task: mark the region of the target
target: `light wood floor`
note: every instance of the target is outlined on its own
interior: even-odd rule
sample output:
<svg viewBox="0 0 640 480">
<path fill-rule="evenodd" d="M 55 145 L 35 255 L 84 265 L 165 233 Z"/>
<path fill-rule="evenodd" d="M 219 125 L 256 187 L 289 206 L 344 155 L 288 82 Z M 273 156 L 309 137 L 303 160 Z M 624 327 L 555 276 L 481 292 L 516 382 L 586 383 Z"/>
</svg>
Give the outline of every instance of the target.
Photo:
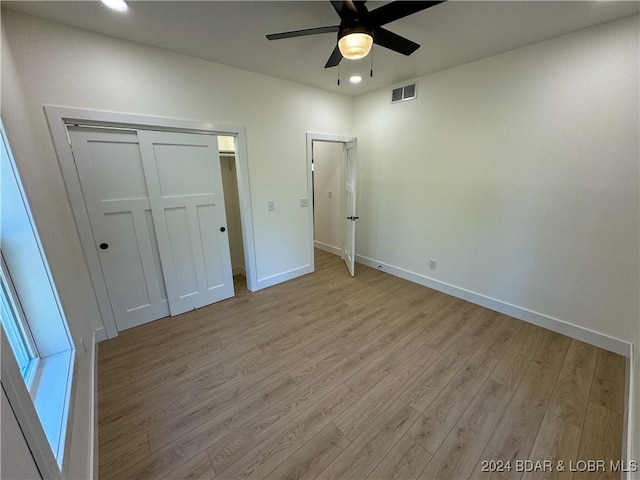
<svg viewBox="0 0 640 480">
<path fill-rule="evenodd" d="M 126 331 L 99 346 L 99 470 L 101 479 L 186 478 L 348 479 L 589 478 L 586 473 L 559 472 L 522 474 L 516 470 L 515 460 L 573 461 L 621 459 L 625 363 L 623 357 L 360 265 L 355 278 L 350 278 L 338 257 L 316 251 L 316 273 L 252 294 L 239 282 L 235 298 L 173 318 L 164 319 Z M 483 461 L 505 462 L 511 460 L 512 471 L 482 473 Z M 596 473 L 597 478 L 620 478 L 608 469 Z"/>
</svg>

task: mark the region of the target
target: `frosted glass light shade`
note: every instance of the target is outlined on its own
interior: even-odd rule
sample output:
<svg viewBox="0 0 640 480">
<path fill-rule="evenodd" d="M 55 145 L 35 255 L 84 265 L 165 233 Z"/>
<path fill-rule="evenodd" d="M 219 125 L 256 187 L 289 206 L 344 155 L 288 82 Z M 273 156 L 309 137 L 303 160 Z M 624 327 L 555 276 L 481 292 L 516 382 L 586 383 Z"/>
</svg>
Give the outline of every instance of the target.
<svg viewBox="0 0 640 480">
<path fill-rule="evenodd" d="M 339 39 L 338 44 L 339 49 L 344 58 L 355 60 L 365 57 L 369 52 L 372 46 L 373 42 L 372 36 L 366 33 L 361 33 L 351 33 L 346 35 Z"/>
</svg>

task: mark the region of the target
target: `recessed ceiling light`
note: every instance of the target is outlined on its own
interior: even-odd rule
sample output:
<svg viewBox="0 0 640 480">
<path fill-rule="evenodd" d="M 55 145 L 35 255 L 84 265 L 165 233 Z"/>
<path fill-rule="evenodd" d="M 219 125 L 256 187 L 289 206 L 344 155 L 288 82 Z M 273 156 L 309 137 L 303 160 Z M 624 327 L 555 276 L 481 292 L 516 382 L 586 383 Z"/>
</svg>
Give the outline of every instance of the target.
<svg viewBox="0 0 640 480">
<path fill-rule="evenodd" d="M 355 75 L 351 76 L 350 79 L 349 79 L 351 83 L 356 84 L 360 83 L 362 81 L 362 77 L 359 75 Z"/>
<path fill-rule="evenodd" d="M 103 4 L 104 4 L 111 9 L 121 12 L 127 11 L 128 7 L 127 3 L 123 0 L 101 0 Z"/>
</svg>

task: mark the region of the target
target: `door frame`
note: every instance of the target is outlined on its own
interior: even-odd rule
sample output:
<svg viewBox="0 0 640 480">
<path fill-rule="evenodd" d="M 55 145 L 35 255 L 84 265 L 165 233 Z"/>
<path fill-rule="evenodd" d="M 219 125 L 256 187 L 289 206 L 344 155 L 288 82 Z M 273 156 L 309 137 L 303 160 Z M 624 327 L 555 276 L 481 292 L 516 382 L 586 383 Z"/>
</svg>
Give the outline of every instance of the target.
<svg viewBox="0 0 640 480">
<path fill-rule="evenodd" d="M 55 150 L 60 165 L 92 283 L 104 328 L 96 330 L 96 339 L 100 341 L 117 336 L 118 332 L 113 314 L 90 223 L 66 128 L 67 124 L 74 124 L 110 128 L 155 130 L 159 131 L 202 134 L 231 136 L 235 137 L 237 174 L 247 285 L 247 289 L 252 292 L 258 289 L 252 213 L 245 127 L 237 125 L 123 113 L 52 106 L 47 104 L 44 108 Z"/>
<path fill-rule="evenodd" d="M 315 243 L 314 226 L 314 212 L 313 197 L 314 193 L 312 168 L 313 158 L 313 141 L 319 141 L 344 144 L 345 145 L 350 142 L 354 142 L 357 148 L 357 137 L 348 135 L 331 134 L 311 132 L 306 132 L 306 139 L 307 173 L 307 198 L 309 199 L 308 226 L 308 235 L 310 248 L 309 252 L 311 271 L 315 271 L 314 248 Z"/>
</svg>

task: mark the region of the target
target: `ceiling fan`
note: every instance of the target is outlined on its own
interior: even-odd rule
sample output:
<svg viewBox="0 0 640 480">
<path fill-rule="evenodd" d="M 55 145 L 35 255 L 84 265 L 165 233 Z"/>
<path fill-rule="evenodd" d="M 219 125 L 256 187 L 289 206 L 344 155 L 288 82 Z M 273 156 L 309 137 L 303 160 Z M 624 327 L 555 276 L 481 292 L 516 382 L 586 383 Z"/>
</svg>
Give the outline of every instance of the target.
<svg viewBox="0 0 640 480">
<path fill-rule="evenodd" d="M 330 1 L 340 18 L 340 24 L 336 26 L 330 26 L 306 29 L 266 35 L 267 39 L 272 40 L 328 33 L 337 33 L 338 42 L 324 68 L 336 67 L 343 57 L 349 59 L 359 59 L 365 57 L 369 52 L 373 43 L 408 56 L 418 49 L 420 45 L 386 29 L 382 26 L 436 5 L 445 1 L 393 1 L 369 12 L 366 6 L 366 0 Z"/>
</svg>

